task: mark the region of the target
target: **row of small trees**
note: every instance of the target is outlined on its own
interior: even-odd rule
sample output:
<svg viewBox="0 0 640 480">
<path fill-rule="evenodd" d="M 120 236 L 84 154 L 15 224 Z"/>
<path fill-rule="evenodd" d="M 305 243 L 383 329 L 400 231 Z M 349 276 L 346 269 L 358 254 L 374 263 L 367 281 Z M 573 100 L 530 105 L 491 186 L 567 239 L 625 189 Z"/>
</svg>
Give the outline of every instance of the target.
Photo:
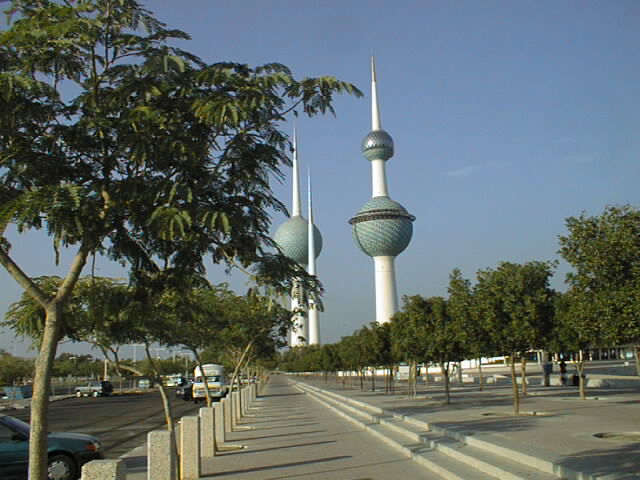
<svg viewBox="0 0 640 480">
<path fill-rule="evenodd" d="M 574 269 L 567 277 L 568 291 L 561 293 L 553 290 L 549 284 L 555 269 L 555 263 L 534 261 L 521 264 L 502 262 L 496 268 L 477 271 L 475 283 L 465 279 L 457 268 L 449 276 L 448 298 L 436 297 L 404 296 L 402 308 L 388 324 L 366 326 L 336 344 L 291 351 L 283 356 L 282 367 L 293 371 L 359 370 L 376 366 L 391 367 L 400 362 L 406 362 L 410 367 L 409 389 L 415 391 L 416 363 L 430 363 L 439 365 L 444 378 L 447 404 L 449 400 L 449 381 L 452 364 L 467 359 L 507 355 L 510 361 L 515 413 L 519 413 L 519 391 L 516 380 L 516 360 L 520 359 L 524 378 L 526 371 L 527 351 L 540 350 L 559 352 L 578 352 L 576 365 L 580 375 L 580 396 L 585 399 L 584 366 L 586 349 L 623 344 L 635 344 L 637 370 L 640 334 L 640 210 L 628 205 L 620 207 L 608 207 L 601 216 L 591 217 L 584 215 L 567 219 L 568 235 L 560 237 L 560 253 Z M 526 382 L 523 377 L 522 392 L 526 395 Z"/>
</svg>

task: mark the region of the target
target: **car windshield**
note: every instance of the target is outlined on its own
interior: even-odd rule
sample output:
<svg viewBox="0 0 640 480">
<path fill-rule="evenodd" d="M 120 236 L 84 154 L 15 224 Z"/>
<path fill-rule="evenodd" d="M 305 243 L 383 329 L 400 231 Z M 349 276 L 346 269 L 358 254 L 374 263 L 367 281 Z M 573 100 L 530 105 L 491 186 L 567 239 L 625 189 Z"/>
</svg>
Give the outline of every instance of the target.
<svg viewBox="0 0 640 480">
<path fill-rule="evenodd" d="M 2 423 L 28 437 L 30 431 L 29 424 L 17 418 L 9 416 L 2 416 L 1 419 Z"/>
<path fill-rule="evenodd" d="M 207 382 L 209 383 L 213 383 L 220 382 L 220 376 L 207 376 Z M 197 377 L 196 382 L 200 383 L 204 382 L 203 381 L 202 377 Z"/>
</svg>

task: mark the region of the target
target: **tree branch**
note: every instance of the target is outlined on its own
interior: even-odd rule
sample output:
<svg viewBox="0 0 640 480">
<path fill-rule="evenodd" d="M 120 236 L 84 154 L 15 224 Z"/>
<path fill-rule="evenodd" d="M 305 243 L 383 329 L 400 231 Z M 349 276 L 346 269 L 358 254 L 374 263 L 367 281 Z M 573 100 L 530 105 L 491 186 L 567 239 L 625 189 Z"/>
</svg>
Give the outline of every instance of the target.
<svg viewBox="0 0 640 480">
<path fill-rule="evenodd" d="M 24 290 L 44 308 L 45 308 L 51 299 L 47 296 L 31 278 L 25 274 L 22 270 L 13 260 L 3 248 L 0 248 L 0 263 Z"/>
<path fill-rule="evenodd" d="M 58 302 L 64 302 L 71 293 L 78 279 L 85 264 L 90 251 L 88 241 L 83 241 L 77 253 L 63 282 L 56 292 L 55 299 Z"/>
</svg>

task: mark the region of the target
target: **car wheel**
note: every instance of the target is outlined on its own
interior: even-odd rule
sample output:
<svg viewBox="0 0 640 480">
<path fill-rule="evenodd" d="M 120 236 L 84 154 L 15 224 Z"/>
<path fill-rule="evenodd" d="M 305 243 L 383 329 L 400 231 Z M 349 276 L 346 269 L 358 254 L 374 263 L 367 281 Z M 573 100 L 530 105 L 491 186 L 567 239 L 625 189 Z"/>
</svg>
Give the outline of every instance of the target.
<svg viewBox="0 0 640 480">
<path fill-rule="evenodd" d="M 48 480 L 76 480 L 76 466 L 73 460 L 66 455 L 59 454 L 57 455 L 52 455 L 48 460 Z"/>
</svg>

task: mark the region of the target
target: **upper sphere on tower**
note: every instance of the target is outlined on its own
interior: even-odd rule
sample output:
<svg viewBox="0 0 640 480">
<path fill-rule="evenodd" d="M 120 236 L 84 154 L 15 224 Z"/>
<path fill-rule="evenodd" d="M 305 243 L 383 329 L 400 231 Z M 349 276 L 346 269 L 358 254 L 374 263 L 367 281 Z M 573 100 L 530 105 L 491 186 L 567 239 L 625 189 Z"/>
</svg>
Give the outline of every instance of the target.
<svg viewBox="0 0 640 480">
<path fill-rule="evenodd" d="M 394 143 L 392 137 L 384 130 L 381 129 L 377 130 L 373 130 L 365 136 L 362 142 L 361 149 L 364 156 L 371 161 L 381 159 L 385 161 L 392 157 L 394 153 Z"/>
<path fill-rule="evenodd" d="M 290 258 L 300 265 L 307 265 L 308 261 L 308 221 L 303 217 L 299 215 L 292 217 L 279 227 L 274 236 L 274 241 L 278 244 L 284 255 Z M 314 236 L 314 242 L 315 258 L 319 256 L 322 249 L 322 236 L 316 225 L 313 226 Z"/>
</svg>

